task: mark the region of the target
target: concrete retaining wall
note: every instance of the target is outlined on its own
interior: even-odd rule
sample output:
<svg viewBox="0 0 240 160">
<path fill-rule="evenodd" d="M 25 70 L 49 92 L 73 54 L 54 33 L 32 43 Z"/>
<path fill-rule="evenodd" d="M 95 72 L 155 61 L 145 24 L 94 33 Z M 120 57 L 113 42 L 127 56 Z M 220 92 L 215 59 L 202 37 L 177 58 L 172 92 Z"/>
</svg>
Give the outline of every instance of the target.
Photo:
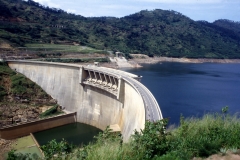
<svg viewBox="0 0 240 160">
<path fill-rule="evenodd" d="M 110 93 L 104 90 L 88 85 L 80 84 L 80 70 L 81 66 L 67 64 L 51 63 L 44 62 L 16 61 L 8 61 L 9 66 L 14 70 L 23 74 L 39 85 L 49 94 L 55 99 L 57 99 L 59 104 L 69 111 L 73 112 L 77 112 L 77 121 L 83 123 L 91 125 L 103 130 L 108 126 L 117 124 L 120 128 L 124 138 L 124 141 L 127 141 L 135 129 L 139 130 L 144 128 L 145 120 L 145 110 L 143 101 L 140 94 L 127 82 L 123 81 L 121 89 L 121 98 L 117 99 L 117 97 Z"/>
<path fill-rule="evenodd" d="M 32 133 L 48 129 L 64 125 L 76 122 L 76 113 L 71 113 L 69 114 L 56 116 L 51 118 L 43 119 L 45 120 L 40 120 L 29 122 L 23 123 L 5 127 L 0 129 L 0 138 L 7 139 L 13 139 L 28 135 L 31 133 Z"/>
</svg>

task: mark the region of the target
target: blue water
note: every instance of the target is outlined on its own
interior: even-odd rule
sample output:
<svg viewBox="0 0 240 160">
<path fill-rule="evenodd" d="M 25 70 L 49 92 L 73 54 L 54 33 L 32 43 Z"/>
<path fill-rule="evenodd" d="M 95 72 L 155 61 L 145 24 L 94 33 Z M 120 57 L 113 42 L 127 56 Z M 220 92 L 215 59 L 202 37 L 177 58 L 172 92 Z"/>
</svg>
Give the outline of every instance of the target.
<svg viewBox="0 0 240 160">
<path fill-rule="evenodd" d="M 208 63 L 197 64 L 189 63 L 180 63 L 166 62 L 156 64 L 146 65 L 142 68 L 128 69 L 126 71 L 143 76 L 141 82 L 152 92 L 159 104 L 164 118 L 169 118 L 171 123 L 179 124 L 179 118 L 181 114 L 185 117 L 201 117 L 203 114 L 211 112 L 220 112 L 222 107 L 229 106 L 229 112 L 231 115 L 240 111 L 240 64 L 230 64 Z"/>
</svg>

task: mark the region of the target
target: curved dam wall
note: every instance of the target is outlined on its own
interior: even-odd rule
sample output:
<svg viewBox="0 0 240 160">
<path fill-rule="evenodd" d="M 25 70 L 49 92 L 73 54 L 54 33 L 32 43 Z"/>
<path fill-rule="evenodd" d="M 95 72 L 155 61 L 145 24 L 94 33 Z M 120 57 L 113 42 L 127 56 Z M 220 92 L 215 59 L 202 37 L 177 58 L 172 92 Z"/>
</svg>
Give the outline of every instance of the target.
<svg viewBox="0 0 240 160">
<path fill-rule="evenodd" d="M 103 130 L 108 126 L 113 126 L 121 131 L 124 141 L 127 141 L 133 133 L 135 129 L 138 130 L 143 129 L 145 124 L 145 120 L 157 120 L 162 118 L 162 116 L 158 105 L 158 109 L 155 107 L 158 116 L 154 118 L 146 118 L 150 115 L 145 102 L 143 97 L 135 85 L 134 86 L 130 80 L 137 83 L 135 79 L 137 76 L 125 72 L 99 67 L 85 67 L 77 65 L 30 61 L 8 61 L 9 67 L 18 72 L 23 74 L 30 79 L 35 82 L 40 86 L 55 99 L 57 99 L 59 105 L 63 106 L 68 111 L 73 112 L 77 112 L 77 121 L 91 125 Z M 129 81 L 125 79 L 129 77 Z"/>
</svg>

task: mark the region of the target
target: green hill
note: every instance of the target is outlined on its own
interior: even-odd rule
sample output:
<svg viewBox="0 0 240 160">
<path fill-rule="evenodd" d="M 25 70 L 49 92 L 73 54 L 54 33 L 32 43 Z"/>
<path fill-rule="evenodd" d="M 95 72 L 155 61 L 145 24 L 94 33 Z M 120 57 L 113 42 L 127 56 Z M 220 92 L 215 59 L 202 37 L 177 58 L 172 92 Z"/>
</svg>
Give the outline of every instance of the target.
<svg viewBox="0 0 240 160">
<path fill-rule="evenodd" d="M 230 20 L 224 19 L 219 19 L 221 20 L 217 20 L 213 22 L 213 24 L 226 29 L 230 30 L 239 35 L 240 35 L 240 22 L 235 22 Z"/>
<path fill-rule="evenodd" d="M 151 56 L 153 55 L 173 57 L 204 58 L 240 58 L 240 43 L 239 22 L 233 22 L 229 20 L 218 20 L 213 23 L 209 23 L 204 21 L 194 21 L 178 12 L 174 11 L 169 11 L 158 9 L 151 11 L 144 10 L 134 14 L 120 18 L 110 17 L 96 17 L 88 18 L 78 15 L 70 14 L 60 9 L 45 7 L 31 0 L 26 1 L 20 0 L 0 0 L 0 43 L 1 40 L 11 44 L 11 46 L 23 46 L 28 43 L 42 43 L 71 44 L 76 43 L 102 50 L 106 50 L 121 51 L 127 53 L 143 53 Z"/>
</svg>

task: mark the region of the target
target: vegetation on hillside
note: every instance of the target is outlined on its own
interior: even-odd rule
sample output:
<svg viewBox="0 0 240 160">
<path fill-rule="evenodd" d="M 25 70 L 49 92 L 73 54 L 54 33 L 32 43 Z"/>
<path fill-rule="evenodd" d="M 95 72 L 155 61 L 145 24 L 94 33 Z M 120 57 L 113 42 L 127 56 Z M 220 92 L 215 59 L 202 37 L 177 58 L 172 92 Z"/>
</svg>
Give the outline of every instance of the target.
<svg viewBox="0 0 240 160">
<path fill-rule="evenodd" d="M 28 43 L 78 44 L 87 46 L 102 50 L 108 50 L 119 51 L 127 53 L 143 53 L 151 56 L 155 55 L 173 57 L 204 58 L 240 58 L 240 45 L 239 22 L 234 22 L 227 20 L 218 20 L 213 23 L 209 23 L 205 21 L 194 21 L 178 12 L 158 9 L 151 11 L 144 10 L 134 14 L 120 18 L 108 17 L 96 17 L 88 18 L 68 13 L 60 9 L 43 6 L 38 3 L 31 0 L 26 1 L 22 0 L 0 0 L 0 38 L 5 41 L 12 44 L 12 46 L 23 46 Z"/>
<path fill-rule="evenodd" d="M 230 20 L 224 19 L 220 19 L 213 22 L 213 24 L 215 24 L 217 26 L 224 28 L 228 30 L 234 31 L 234 33 L 239 35 L 240 33 L 240 22 L 235 22 Z"/>
<path fill-rule="evenodd" d="M 1 97 L 1 102 L 10 101 L 8 100 L 13 99 L 20 102 L 20 100 L 25 100 L 44 99 L 48 99 L 50 98 L 48 94 L 44 91 L 35 83 L 31 81 L 23 75 L 16 72 L 9 68 L 6 63 L 2 62 L 0 62 L 0 80 L 1 94 L 0 99 Z"/>
<path fill-rule="evenodd" d="M 180 126 L 170 131 L 166 130 L 167 124 L 167 118 L 156 122 L 146 122 L 144 130 L 139 131 L 135 131 L 130 142 L 128 143 L 122 143 L 122 137 L 116 134 L 110 133 L 108 128 L 97 136 L 97 141 L 86 146 L 79 148 L 78 147 L 74 149 L 66 141 L 57 142 L 53 140 L 49 144 L 44 146 L 44 152 L 47 156 L 46 159 L 80 159 L 93 160 L 97 159 L 104 160 L 113 159 L 130 160 L 143 159 L 166 160 L 183 160 L 192 159 L 195 157 L 208 157 L 213 154 L 219 154 L 224 155 L 228 153 L 239 154 L 240 142 L 240 137 L 239 133 L 240 127 L 240 119 L 236 116 L 231 116 L 226 114 L 227 108 L 224 108 L 222 114 L 217 113 L 215 114 L 207 114 L 202 118 L 197 118 L 185 119 L 181 115 L 180 122 Z M 62 148 L 58 149 L 60 145 L 64 146 Z"/>
<path fill-rule="evenodd" d="M 17 48 L 22 51 L 26 50 L 30 52 L 38 52 L 49 53 L 54 52 L 55 54 L 66 53 L 72 52 L 75 53 L 81 53 L 85 54 L 92 53 L 96 53 L 107 54 L 107 51 L 99 50 L 84 46 L 75 45 L 63 44 L 42 44 L 44 43 L 38 44 L 33 43 L 29 44 L 25 44 L 26 47 Z"/>
<path fill-rule="evenodd" d="M 41 88 L 35 83 L 30 80 L 23 75 L 17 72 L 10 69 L 5 62 L 0 62 L 0 127 L 17 123 L 21 122 L 25 122 L 29 120 L 35 120 L 40 118 L 41 110 L 40 107 L 44 106 L 51 106 L 55 104 L 55 102 L 51 102 L 52 98 Z M 49 115 L 53 115 L 52 111 L 51 113 L 45 113 L 41 115 L 44 118 Z M 60 110 L 56 108 L 58 112 Z"/>
<path fill-rule="evenodd" d="M 57 105 L 55 105 L 49 109 L 44 112 L 40 114 L 40 118 L 45 118 L 56 115 L 63 113 L 63 111 L 61 111 L 60 106 L 56 104 Z"/>
<path fill-rule="evenodd" d="M 54 62 L 67 63 L 81 63 L 79 62 L 83 63 L 96 62 L 109 62 L 109 59 L 107 58 L 84 58 L 80 59 L 76 58 L 72 59 L 74 58 L 63 59 L 65 58 L 59 59 L 61 58 L 47 58 L 45 59 L 41 59 L 40 61 Z"/>
</svg>

